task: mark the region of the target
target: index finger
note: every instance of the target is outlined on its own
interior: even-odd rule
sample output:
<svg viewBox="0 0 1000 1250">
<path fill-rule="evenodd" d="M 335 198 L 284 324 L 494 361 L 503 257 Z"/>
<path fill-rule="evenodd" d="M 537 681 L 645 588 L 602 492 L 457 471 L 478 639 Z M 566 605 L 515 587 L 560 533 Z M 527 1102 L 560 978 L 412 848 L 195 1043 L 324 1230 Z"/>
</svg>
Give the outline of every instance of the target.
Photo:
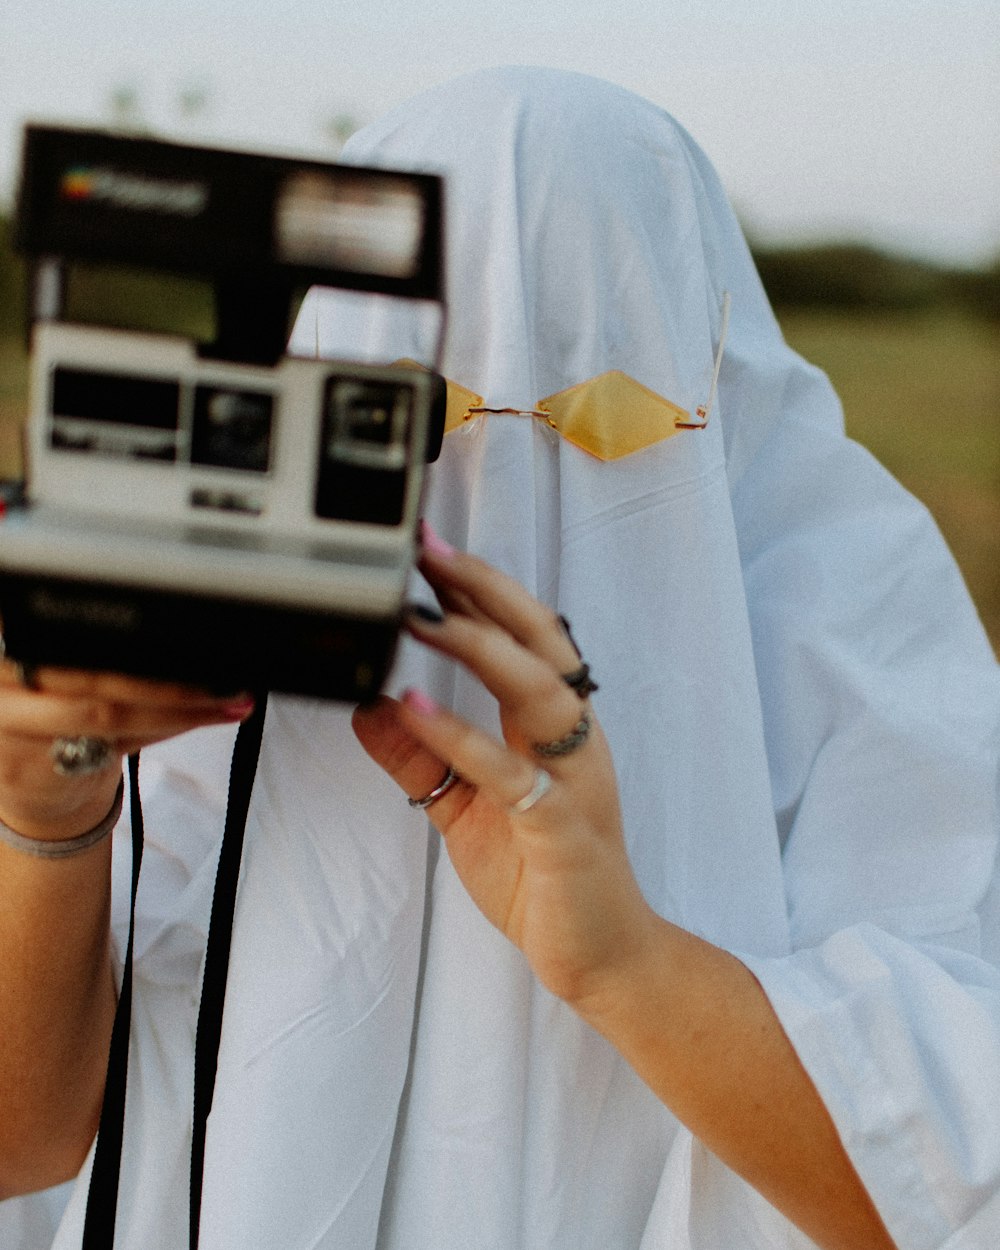
<svg viewBox="0 0 1000 1250">
<path fill-rule="evenodd" d="M 116 702 L 145 703 L 161 707 L 190 707 L 193 703 L 207 706 L 231 704 L 238 697 L 231 694 L 219 695 L 200 687 L 176 682 L 160 681 L 111 672 L 83 670 L 46 666 L 32 669 L 30 687 L 33 691 L 73 698 L 98 698 Z M 23 686 L 16 665 L 7 661 L 0 665 L 0 683 L 9 686 Z"/>
<path fill-rule="evenodd" d="M 579 667 L 580 656 L 563 619 L 557 613 L 530 594 L 518 581 L 475 556 L 458 551 L 443 542 L 425 522 L 423 530 L 423 548 L 419 564 L 420 570 L 443 602 L 460 596 L 473 605 L 476 614 L 500 627 L 524 647 L 562 673 Z"/>
</svg>

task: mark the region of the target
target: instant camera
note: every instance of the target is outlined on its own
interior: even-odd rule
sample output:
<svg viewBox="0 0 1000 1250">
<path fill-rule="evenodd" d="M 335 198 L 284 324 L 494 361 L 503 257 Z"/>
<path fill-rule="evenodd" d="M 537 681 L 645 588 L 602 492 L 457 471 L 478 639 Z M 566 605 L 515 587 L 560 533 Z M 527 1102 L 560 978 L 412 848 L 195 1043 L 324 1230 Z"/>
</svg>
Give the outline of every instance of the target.
<svg viewBox="0 0 1000 1250">
<path fill-rule="evenodd" d="M 0 521 L 0 612 L 7 654 L 21 662 L 114 671 L 199 684 L 217 690 L 266 689 L 341 700 L 363 700 L 376 694 L 391 665 L 413 558 L 425 465 L 441 448 L 445 385 L 433 369 L 389 361 L 300 359 L 284 353 L 295 298 L 311 285 L 423 304 L 441 312 L 437 351 L 443 331 L 442 186 L 436 177 L 208 148 L 88 130 L 29 125 L 26 131 L 14 240 L 31 261 L 30 341 L 32 372 L 24 493 Z M 104 265 L 207 281 L 214 302 L 214 335 L 207 339 L 82 323 L 67 300 L 77 269 Z"/>
</svg>

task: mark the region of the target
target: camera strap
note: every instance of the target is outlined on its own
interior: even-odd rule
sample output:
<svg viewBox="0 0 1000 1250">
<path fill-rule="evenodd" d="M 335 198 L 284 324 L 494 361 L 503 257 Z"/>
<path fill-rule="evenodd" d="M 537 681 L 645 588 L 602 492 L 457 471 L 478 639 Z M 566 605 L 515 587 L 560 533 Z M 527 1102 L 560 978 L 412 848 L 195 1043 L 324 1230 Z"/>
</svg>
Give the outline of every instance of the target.
<svg viewBox="0 0 1000 1250">
<path fill-rule="evenodd" d="M 132 845 L 131 902 L 129 930 L 120 993 L 113 1025 L 105 1089 L 87 1205 L 82 1250 L 109 1250 L 113 1247 L 124 1123 L 132 992 L 132 961 L 136 896 L 144 843 L 138 774 L 139 754 L 134 754 L 128 759 Z"/>
<path fill-rule="evenodd" d="M 213 1098 L 238 881 L 249 805 L 256 772 L 266 712 L 266 696 L 260 695 L 252 716 L 239 727 L 231 765 L 226 818 L 215 882 L 196 1035 L 189 1222 L 190 1250 L 198 1247 L 206 1128 Z M 129 933 L 124 962 L 121 991 L 112 1032 L 107 1078 L 88 1198 L 82 1250 L 113 1250 L 124 1126 L 132 991 L 132 969 L 136 898 L 143 846 L 143 825 L 138 776 L 139 755 L 129 757 L 132 846 L 132 875 Z"/>
<path fill-rule="evenodd" d="M 200 1215 L 207 1120 L 212 1106 L 222 1025 L 236 897 L 248 811 L 256 773 L 266 711 L 266 694 L 257 696 L 254 713 L 239 727 L 232 760 L 225 827 L 217 871 L 206 950 L 204 973 L 196 1036 L 194 1078 L 194 1112 L 191 1161 L 189 1250 L 197 1250 L 200 1230 Z"/>
</svg>

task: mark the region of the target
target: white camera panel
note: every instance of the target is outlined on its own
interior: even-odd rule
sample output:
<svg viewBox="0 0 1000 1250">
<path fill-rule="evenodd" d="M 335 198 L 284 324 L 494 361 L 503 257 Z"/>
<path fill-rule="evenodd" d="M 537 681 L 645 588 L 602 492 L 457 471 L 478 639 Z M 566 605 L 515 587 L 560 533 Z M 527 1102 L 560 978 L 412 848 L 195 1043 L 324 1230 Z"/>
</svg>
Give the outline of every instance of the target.
<svg viewBox="0 0 1000 1250">
<path fill-rule="evenodd" d="M 395 524 L 368 524 L 316 514 L 315 498 L 322 446 L 325 392 L 330 377 L 345 371 L 356 391 L 365 383 L 396 379 L 415 389 L 422 404 L 430 381 L 422 372 L 286 358 L 272 369 L 201 359 L 187 340 L 61 323 L 36 324 L 29 448 L 32 502 L 130 521 L 186 522 L 197 528 L 241 530 L 271 536 L 330 538 L 338 529 L 345 540 L 388 551 L 408 545 L 423 473 L 412 468 L 402 515 Z M 239 427 L 241 396 L 270 400 L 269 449 L 259 469 L 238 468 L 238 456 L 206 452 L 205 438 L 196 436 L 216 416 L 223 430 L 218 439 L 224 448 L 226 418 Z M 386 444 L 358 438 L 344 450 L 346 462 L 396 470 L 423 457 L 419 431 L 396 419 Z M 137 407 L 133 414 L 95 410 L 94 395 L 71 394 L 72 403 L 58 404 L 66 380 L 95 379 L 141 392 L 143 382 L 153 391 L 153 409 Z M 167 407 L 172 389 L 177 420 L 171 429 L 158 407 Z"/>
</svg>

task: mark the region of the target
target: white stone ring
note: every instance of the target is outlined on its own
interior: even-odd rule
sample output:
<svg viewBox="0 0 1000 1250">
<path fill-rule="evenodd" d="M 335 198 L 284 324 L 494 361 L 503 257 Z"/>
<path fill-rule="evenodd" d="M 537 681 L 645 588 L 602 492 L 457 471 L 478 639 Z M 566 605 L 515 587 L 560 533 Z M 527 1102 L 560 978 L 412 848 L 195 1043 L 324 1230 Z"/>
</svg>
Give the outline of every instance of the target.
<svg viewBox="0 0 1000 1250">
<path fill-rule="evenodd" d="M 511 814 L 523 814 L 532 808 L 549 792 L 552 782 L 551 774 L 539 767 L 536 771 L 532 787 L 526 795 L 508 809 Z"/>
</svg>

